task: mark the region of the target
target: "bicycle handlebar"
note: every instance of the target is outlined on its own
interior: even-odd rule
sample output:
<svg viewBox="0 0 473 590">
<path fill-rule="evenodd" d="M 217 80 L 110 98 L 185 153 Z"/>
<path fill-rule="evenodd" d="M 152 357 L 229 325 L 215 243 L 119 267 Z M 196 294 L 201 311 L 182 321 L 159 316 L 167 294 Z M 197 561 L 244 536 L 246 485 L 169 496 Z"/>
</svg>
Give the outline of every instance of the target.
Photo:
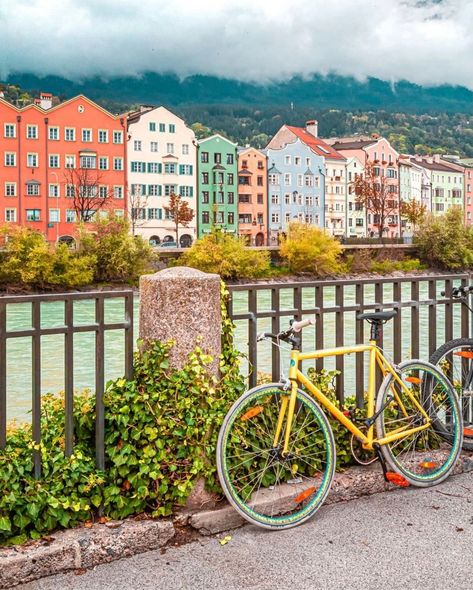
<svg viewBox="0 0 473 590">
<path fill-rule="evenodd" d="M 453 298 L 457 298 L 457 299 L 466 297 L 468 294 L 473 292 L 473 286 L 459 286 L 461 287 L 456 287 L 452 289 L 451 293 L 451 297 Z M 445 297 L 446 293 L 445 291 L 442 291 L 441 294 L 442 297 Z"/>
<path fill-rule="evenodd" d="M 288 330 L 282 331 L 277 334 L 275 334 L 268 332 L 264 332 L 257 335 L 257 340 L 258 342 L 268 338 L 275 340 L 282 340 L 288 342 L 293 342 L 294 338 L 302 331 L 302 329 L 311 325 L 315 325 L 315 319 L 309 318 L 304 320 L 298 321 L 292 321 L 290 328 Z"/>
</svg>

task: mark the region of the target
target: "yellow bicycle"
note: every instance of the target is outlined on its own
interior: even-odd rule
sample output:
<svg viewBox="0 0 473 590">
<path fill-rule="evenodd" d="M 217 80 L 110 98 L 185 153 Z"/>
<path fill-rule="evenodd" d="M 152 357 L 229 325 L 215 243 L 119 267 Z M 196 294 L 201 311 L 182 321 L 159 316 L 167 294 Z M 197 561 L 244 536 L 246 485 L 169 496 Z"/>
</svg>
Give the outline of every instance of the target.
<svg viewBox="0 0 473 590">
<path fill-rule="evenodd" d="M 289 373 L 281 382 L 259 386 L 246 392 L 231 407 L 221 427 L 217 449 L 217 463 L 220 482 L 228 500 L 242 516 L 252 523 L 270 529 L 290 528 L 306 521 L 320 508 L 329 492 L 335 471 L 336 451 L 332 430 L 327 417 L 329 413 L 354 435 L 364 450 L 375 452 L 379 457 L 386 480 L 398 485 L 431 486 L 444 480 L 451 472 L 461 451 L 463 433 L 462 418 L 457 398 L 448 379 L 432 364 L 418 360 L 410 360 L 397 365 L 391 364 L 377 344 L 381 326 L 395 316 L 395 310 L 358 314 L 358 320 L 367 320 L 371 325 L 370 343 L 301 353 L 301 330 L 314 322 L 308 319 L 293 323 L 289 329 L 278 334 L 262 333 L 257 340 L 272 340 L 278 347 L 282 341 L 291 345 Z M 300 363 L 307 360 L 355 353 L 367 353 L 369 357 L 366 417 L 359 420 L 343 412 L 300 370 Z M 384 379 L 376 395 L 376 368 L 382 372 Z"/>
</svg>

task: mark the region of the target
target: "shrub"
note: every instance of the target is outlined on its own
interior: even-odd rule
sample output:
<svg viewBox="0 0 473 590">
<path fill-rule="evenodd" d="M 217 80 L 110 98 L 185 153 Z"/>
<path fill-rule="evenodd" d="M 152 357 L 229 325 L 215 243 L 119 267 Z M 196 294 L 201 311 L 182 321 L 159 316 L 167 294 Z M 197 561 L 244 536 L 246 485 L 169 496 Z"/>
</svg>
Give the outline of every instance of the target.
<svg viewBox="0 0 473 590">
<path fill-rule="evenodd" d="M 409 272 L 418 271 L 424 269 L 426 265 L 422 265 L 419 259 L 408 259 L 396 261 L 387 259 L 383 260 L 378 260 L 372 261 L 370 270 L 377 273 L 382 274 L 387 274 L 393 272 Z"/>
<path fill-rule="evenodd" d="M 300 273 L 304 272 L 313 274 L 320 277 L 337 273 L 341 271 L 343 267 L 340 261 L 340 257 L 342 250 L 340 243 L 329 235 L 323 230 L 314 226 L 296 222 L 289 224 L 287 239 L 283 237 L 280 248 L 280 255 L 287 263 L 292 273 Z"/>
<path fill-rule="evenodd" d="M 196 241 L 192 246 L 181 258 L 179 263 L 207 272 L 218 273 L 223 279 L 254 278 L 262 276 L 269 272 L 269 253 L 265 251 L 255 251 L 247 248 L 244 238 L 236 237 L 214 229 L 211 233 Z"/>
<path fill-rule="evenodd" d="M 139 236 L 131 236 L 129 222 L 122 217 L 110 216 L 112 217 L 97 220 L 90 228 L 83 226 L 79 228 L 79 238 L 80 250 L 82 254 L 95 257 L 96 261 L 94 272 L 94 280 L 98 282 L 115 281 L 135 281 L 146 272 L 153 257 L 152 248 Z"/>
<path fill-rule="evenodd" d="M 66 288 L 74 288 L 91 282 L 93 278 L 95 257 L 91 255 L 84 255 L 71 251 L 64 243 L 54 246 L 48 243 L 42 234 L 29 228 L 20 226 L 20 227 L 4 229 L 4 235 L 8 237 L 3 255 L 0 276 L 1 282 L 41 289 L 53 286 L 60 286 Z"/>
<path fill-rule="evenodd" d="M 439 216 L 430 215 L 425 218 L 414 237 L 415 244 L 419 247 L 421 257 L 429 263 L 447 269 L 461 269 L 470 267 L 473 263 L 473 232 L 472 228 L 465 226 L 462 209 L 450 208 L 445 215 Z"/>
</svg>

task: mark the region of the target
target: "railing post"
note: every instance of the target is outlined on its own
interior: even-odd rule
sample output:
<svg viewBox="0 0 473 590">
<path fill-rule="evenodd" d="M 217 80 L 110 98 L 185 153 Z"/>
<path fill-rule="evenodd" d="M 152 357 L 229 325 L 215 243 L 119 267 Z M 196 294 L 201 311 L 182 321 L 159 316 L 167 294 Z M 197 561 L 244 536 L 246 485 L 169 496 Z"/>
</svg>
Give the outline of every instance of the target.
<svg viewBox="0 0 473 590">
<path fill-rule="evenodd" d="M 185 366 L 189 355 L 198 346 L 207 353 L 213 356 L 213 361 L 208 370 L 214 374 L 218 374 L 219 360 L 221 349 L 221 306 L 220 277 L 216 274 L 208 274 L 197 270 L 184 267 L 175 267 L 160 271 L 154 274 L 142 276 L 140 280 L 140 298 L 139 335 L 146 345 L 146 341 L 165 341 L 173 340 L 174 344 L 170 352 L 170 360 L 173 367 L 179 369 Z"/>
</svg>

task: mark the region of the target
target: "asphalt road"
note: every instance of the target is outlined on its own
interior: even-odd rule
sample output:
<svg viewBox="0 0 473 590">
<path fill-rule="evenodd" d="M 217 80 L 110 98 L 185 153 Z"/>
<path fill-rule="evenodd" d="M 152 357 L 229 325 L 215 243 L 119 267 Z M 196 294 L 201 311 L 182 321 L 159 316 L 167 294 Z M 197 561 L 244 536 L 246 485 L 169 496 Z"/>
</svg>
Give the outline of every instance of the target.
<svg viewBox="0 0 473 590">
<path fill-rule="evenodd" d="M 375 495 L 350 502 L 323 507 L 312 521 L 293 530 L 270 533 L 249 525 L 231 533 L 232 538 L 225 546 L 218 543 L 225 535 L 207 538 L 182 546 L 169 548 L 165 552 L 155 551 L 98 567 L 81 575 L 71 574 L 57 576 L 17 587 L 22 590 L 101 590 L 220 589 L 303 590 L 322 589 L 414 589 L 463 589 L 473 586 L 473 472 L 449 479 L 445 484 L 429 489 L 410 489 Z"/>
</svg>

